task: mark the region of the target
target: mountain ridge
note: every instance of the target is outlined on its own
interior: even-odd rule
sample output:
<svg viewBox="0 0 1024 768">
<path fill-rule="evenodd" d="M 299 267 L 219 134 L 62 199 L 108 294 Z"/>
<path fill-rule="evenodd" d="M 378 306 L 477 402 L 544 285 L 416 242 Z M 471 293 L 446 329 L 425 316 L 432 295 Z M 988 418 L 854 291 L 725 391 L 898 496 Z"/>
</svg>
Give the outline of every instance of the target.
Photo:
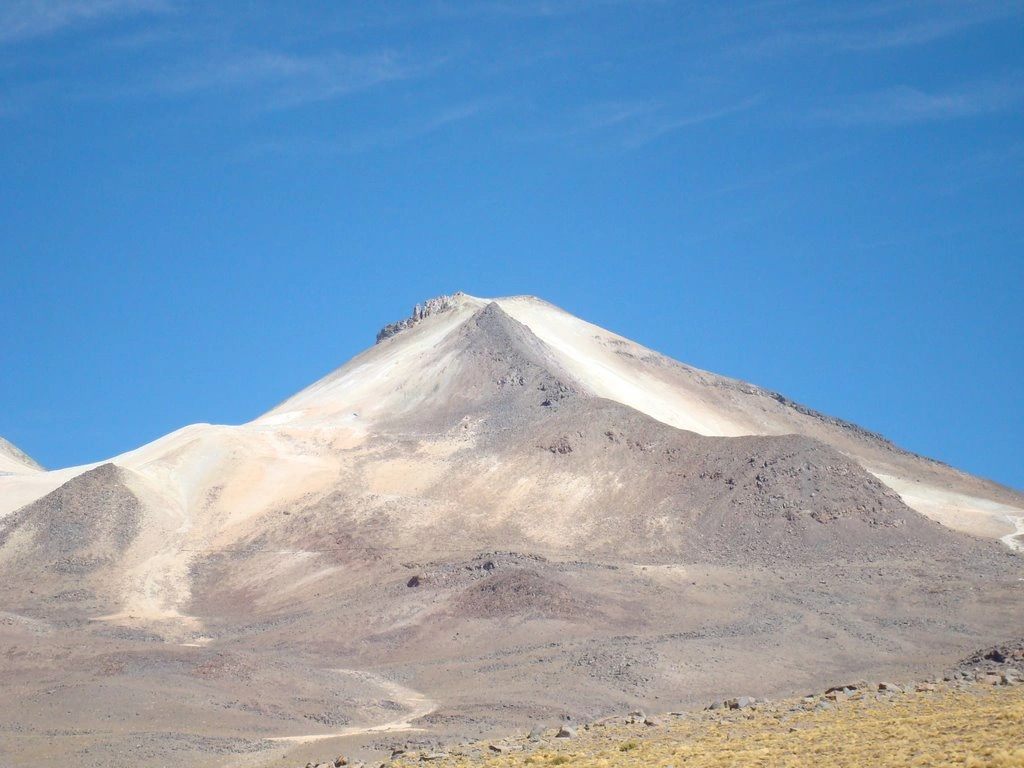
<svg viewBox="0 0 1024 768">
<path fill-rule="evenodd" d="M 458 293 L 330 373 L 245 425 L 189 425 L 100 465 L 0 476 L 0 635 L 0 642 L 21 650 L 0 658 L 0 675 L 11 682 L 0 704 L 0 754 L 30 755 L 29 732 L 66 728 L 82 765 L 119 765 L 130 741 L 168 765 L 209 765 L 237 749 L 248 753 L 268 765 L 321 738 L 368 738 L 367 729 L 418 725 L 450 735 L 500 730 L 563 714 L 585 719 L 637 707 L 686 705 L 745 689 L 755 696 L 866 676 L 910 676 L 1024 629 L 1019 592 L 1024 566 L 1016 517 L 1024 522 L 1024 503 L 1015 492 L 889 448 L 862 434 L 791 408 L 762 390 L 680 364 L 532 297 L 486 300 Z M 112 730 L 105 716 L 136 725 Z"/>
<path fill-rule="evenodd" d="M 0 436 L 0 473 L 22 473 L 26 471 L 46 471 L 41 465 L 26 453 L 13 444 Z"/>
</svg>

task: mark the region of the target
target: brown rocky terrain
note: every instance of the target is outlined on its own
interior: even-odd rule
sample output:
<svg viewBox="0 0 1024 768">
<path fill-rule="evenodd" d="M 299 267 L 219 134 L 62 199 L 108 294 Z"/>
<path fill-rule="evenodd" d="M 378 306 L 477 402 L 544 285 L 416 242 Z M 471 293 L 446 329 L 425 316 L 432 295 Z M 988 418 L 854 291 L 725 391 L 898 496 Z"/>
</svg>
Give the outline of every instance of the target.
<svg viewBox="0 0 1024 768">
<path fill-rule="evenodd" d="M 0 515 L 1 765 L 26 766 L 58 753 L 77 765 L 267 765 L 318 759 L 335 749 L 370 756 L 394 738 L 448 741 L 518 730 L 566 716 L 585 722 L 638 707 L 660 712 L 736 695 L 781 696 L 858 679 L 907 679 L 943 670 L 974 650 L 1024 634 L 1024 561 L 1012 538 L 1024 513 L 1022 495 L 901 450 L 882 438 L 759 389 L 678 364 L 530 298 L 483 301 L 458 294 L 433 302 L 381 333 L 378 345 L 255 421 L 235 428 L 196 424 L 99 466 L 0 477 Z"/>
</svg>

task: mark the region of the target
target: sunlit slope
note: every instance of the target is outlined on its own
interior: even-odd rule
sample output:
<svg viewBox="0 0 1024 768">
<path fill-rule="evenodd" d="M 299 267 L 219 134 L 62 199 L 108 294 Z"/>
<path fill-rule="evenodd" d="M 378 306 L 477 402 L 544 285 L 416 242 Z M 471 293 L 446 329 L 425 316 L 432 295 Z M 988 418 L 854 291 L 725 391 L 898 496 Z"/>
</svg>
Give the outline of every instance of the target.
<svg viewBox="0 0 1024 768">
<path fill-rule="evenodd" d="M 217 483 L 201 479 L 213 472 L 242 500 L 217 522 L 218 540 L 236 525 L 275 505 L 285 505 L 304 492 L 313 492 L 341 474 L 351 454 L 376 439 L 418 436 L 435 442 L 433 462 L 475 438 L 474 424 L 507 410 L 509 396 L 523 397 L 515 378 L 526 371 L 558 398 L 566 392 L 620 403 L 673 427 L 708 436 L 802 435 L 825 443 L 852 458 L 898 493 L 909 506 L 951 528 L 1017 545 L 1014 535 L 1024 522 L 1024 495 L 901 450 L 880 437 L 849 423 L 805 409 L 777 393 L 687 366 L 576 317 L 537 298 L 520 296 L 491 300 L 458 294 L 445 298 L 443 308 L 382 341 L 249 424 L 236 427 L 192 425 L 110 461 L 132 471 L 157 508 L 195 509 Z M 96 464 L 50 472 L 40 472 L 15 451 L 0 445 L 0 517 L 37 499 Z M 456 435 L 447 433 L 462 420 L 465 431 Z M 483 312 L 490 305 L 501 311 Z"/>
<path fill-rule="evenodd" d="M 692 368 L 578 318 L 537 298 L 520 296 L 496 300 L 507 313 L 526 326 L 554 351 L 555 357 L 591 393 L 628 405 L 669 425 L 711 436 L 800 434 L 820 440 L 850 456 L 900 494 L 909 506 L 949 527 L 977 535 L 994 538 L 1011 536 L 1024 526 L 1024 494 L 969 475 L 942 464 L 903 451 L 880 436 L 843 421 L 803 407 L 780 395 L 747 383 Z"/>
<path fill-rule="evenodd" d="M 43 471 L 42 467 L 25 453 L 5 439 L 0 436 L 0 473 L 22 474 Z"/>
</svg>

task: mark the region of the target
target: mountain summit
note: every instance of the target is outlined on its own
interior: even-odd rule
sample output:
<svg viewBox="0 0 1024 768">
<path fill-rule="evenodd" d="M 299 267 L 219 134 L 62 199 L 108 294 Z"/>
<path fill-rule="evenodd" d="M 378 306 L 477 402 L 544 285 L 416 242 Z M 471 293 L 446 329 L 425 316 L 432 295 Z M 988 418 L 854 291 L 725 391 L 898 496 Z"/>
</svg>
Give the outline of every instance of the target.
<svg viewBox="0 0 1024 768">
<path fill-rule="evenodd" d="M 1015 520 L 1024 513 L 1024 495 L 901 450 L 882 437 L 850 423 L 808 409 L 775 392 L 687 366 L 573 316 L 537 298 L 526 296 L 489 300 L 458 293 L 418 304 L 409 318 L 382 328 L 374 347 L 257 420 L 257 424 L 330 424 L 358 431 L 387 429 L 400 417 L 415 413 L 425 420 L 463 416 L 474 407 L 467 399 L 473 394 L 510 395 L 514 389 L 529 390 L 517 367 L 521 357 L 536 371 L 549 371 L 547 383 L 535 385 L 537 405 L 551 400 L 545 388 L 553 382 L 584 397 L 605 399 L 627 406 L 669 426 L 707 436 L 725 437 L 797 434 L 818 440 L 847 455 L 897 493 L 914 509 L 954 529 L 998 538 L 1016 532 Z"/>
<path fill-rule="evenodd" d="M 760 695 L 846 678 L 917 673 L 1021 630 L 1023 495 L 905 451 L 863 428 L 800 406 L 779 394 L 681 364 L 532 297 L 482 299 L 459 293 L 430 300 L 379 333 L 375 345 L 254 421 L 240 426 L 192 425 L 101 464 L 53 471 L 0 472 L 0 633 L 4 641 L 59 661 L 60 693 L 45 702 L 31 656 L 7 655 L 0 672 L 14 683 L 0 708 L 0 721 L 24 726 L 0 732 L 0 754 L 30 754 L 26 732 L 61 725 L 94 755 L 119 755 L 128 738 L 169 764 L 198 764 L 220 751 L 266 749 L 266 739 L 362 738 L 415 724 L 452 736 L 522 725 L 563 714 L 591 717 L 640 705 L 663 708 L 738 692 Z M 109 727 L 106 717 L 139 719 L 132 734 Z"/>
</svg>

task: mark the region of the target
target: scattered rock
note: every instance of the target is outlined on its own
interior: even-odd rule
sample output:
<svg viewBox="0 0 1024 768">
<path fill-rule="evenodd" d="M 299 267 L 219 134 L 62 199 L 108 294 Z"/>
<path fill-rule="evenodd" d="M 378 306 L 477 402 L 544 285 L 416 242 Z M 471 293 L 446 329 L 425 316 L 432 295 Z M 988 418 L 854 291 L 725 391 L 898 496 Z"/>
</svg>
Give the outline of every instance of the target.
<svg viewBox="0 0 1024 768">
<path fill-rule="evenodd" d="M 826 695 L 832 693 L 836 693 L 848 695 L 854 692 L 858 689 L 858 685 L 848 684 L 835 686 L 829 688 L 825 691 Z"/>
<path fill-rule="evenodd" d="M 429 299 L 422 305 L 415 304 L 411 316 L 402 320 L 386 325 L 377 333 L 376 340 L 378 344 L 404 330 L 412 327 L 426 317 L 446 311 L 454 307 L 460 294 L 444 295 Z"/>
<path fill-rule="evenodd" d="M 755 705 L 756 701 L 753 697 L 744 696 L 729 699 L 726 703 L 729 709 L 746 709 Z"/>
<path fill-rule="evenodd" d="M 559 729 L 555 736 L 558 738 L 574 738 L 577 733 L 577 729 L 573 726 L 564 723 Z"/>
<path fill-rule="evenodd" d="M 534 725 L 529 734 L 529 740 L 534 742 L 539 741 L 542 739 L 546 729 L 542 723 Z"/>
</svg>

